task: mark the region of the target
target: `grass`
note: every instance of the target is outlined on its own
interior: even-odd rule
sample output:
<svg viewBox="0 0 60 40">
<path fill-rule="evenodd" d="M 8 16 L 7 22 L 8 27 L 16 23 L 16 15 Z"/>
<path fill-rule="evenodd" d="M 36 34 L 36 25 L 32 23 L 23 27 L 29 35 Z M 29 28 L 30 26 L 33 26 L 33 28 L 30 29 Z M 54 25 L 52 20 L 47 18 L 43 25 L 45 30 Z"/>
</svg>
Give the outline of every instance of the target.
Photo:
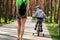
<svg viewBox="0 0 60 40">
<path fill-rule="evenodd" d="M 59 31 L 58 24 L 54 23 L 47 23 L 47 27 L 53 40 L 59 40 L 60 35 L 59 37 Z"/>
<path fill-rule="evenodd" d="M 5 23 L 3 17 L 1 20 L 0 26 L 2 26 L 6 24 L 8 24 L 15 21 L 17 19 L 13 18 L 9 21 L 8 19 L 7 22 L 8 23 Z"/>
<path fill-rule="evenodd" d="M 54 22 L 54 19 L 52 20 L 53 22 L 51 24 L 49 20 L 50 20 L 48 16 L 48 23 L 46 23 L 48 29 L 52 39 L 55 40 L 59 40 L 59 36 L 60 38 L 59 34 L 59 30 L 60 28 L 59 28 L 57 23 Z"/>
<path fill-rule="evenodd" d="M 5 23 L 3 18 L 1 18 L 1 21 L 0 26 L 4 26 L 2 25 L 7 24 Z"/>
</svg>

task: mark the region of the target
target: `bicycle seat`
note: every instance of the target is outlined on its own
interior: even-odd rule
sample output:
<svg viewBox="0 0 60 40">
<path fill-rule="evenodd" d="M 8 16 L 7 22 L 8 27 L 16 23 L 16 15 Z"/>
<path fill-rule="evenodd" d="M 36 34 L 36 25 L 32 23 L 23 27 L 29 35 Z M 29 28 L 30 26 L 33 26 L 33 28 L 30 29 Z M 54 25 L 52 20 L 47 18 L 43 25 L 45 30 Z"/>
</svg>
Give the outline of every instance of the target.
<svg viewBox="0 0 60 40">
<path fill-rule="evenodd" d="M 43 21 L 44 20 L 39 20 L 37 21 L 41 23 Z"/>
</svg>

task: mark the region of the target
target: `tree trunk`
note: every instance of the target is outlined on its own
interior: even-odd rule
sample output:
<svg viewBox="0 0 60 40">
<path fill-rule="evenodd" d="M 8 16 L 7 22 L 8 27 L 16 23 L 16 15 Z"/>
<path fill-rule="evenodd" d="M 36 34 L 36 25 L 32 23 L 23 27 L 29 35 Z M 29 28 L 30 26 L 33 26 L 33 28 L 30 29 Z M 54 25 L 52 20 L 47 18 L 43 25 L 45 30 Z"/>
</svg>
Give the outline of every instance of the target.
<svg viewBox="0 0 60 40">
<path fill-rule="evenodd" d="M 1 20 L 3 12 L 3 0 L 0 0 L 0 22 L 1 24 Z"/>
<path fill-rule="evenodd" d="M 6 8 L 5 19 L 5 23 L 7 23 L 8 17 L 7 19 L 8 13 L 8 0 L 6 0 Z"/>
<path fill-rule="evenodd" d="M 58 14 L 59 18 L 59 29 L 60 27 L 60 0 L 59 1 L 59 16 Z"/>
<path fill-rule="evenodd" d="M 51 1 L 50 0 L 46 0 L 46 2 L 47 8 L 46 6 L 47 12 L 47 16 L 49 16 L 50 6 L 51 6 L 50 3 Z"/>
<path fill-rule="evenodd" d="M 46 2 L 46 14 L 48 18 L 47 7 L 47 0 L 45 0 Z"/>
<path fill-rule="evenodd" d="M 58 31 L 59 31 L 58 35 L 59 34 L 59 36 L 60 36 L 60 0 L 59 0 L 59 7 L 58 7 L 59 9 L 58 9 L 58 13 L 59 15 L 58 15 L 58 19 L 59 19 L 58 24 L 59 24 L 59 26 L 58 26 Z M 59 37 L 60 38 L 60 37 Z"/>
<path fill-rule="evenodd" d="M 51 5 L 50 8 L 51 6 L 50 12 L 51 10 L 50 17 L 50 22 L 52 22 L 52 0 L 51 1 Z"/>
<path fill-rule="evenodd" d="M 57 0 L 55 0 L 55 6 L 54 11 L 55 9 L 54 14 L 54 22 L 58 23 L 58 22 L 57 19 L 58 21 L 57 16 L 58 18 L 57 13 Z"/>
<path fill-rule="evenodd" d="M 0 2 L 0 24 L 1 22 L 1 0 Z"/>
<path fill-rule="evenodd" d="M 59 9 L 58 11 L 59 7 L 59 0 L 58 0 L 57 5 L 58 3 L 57 12 L 57 22 L 55 23 L 58 23 L 58 18 L 59 12 L 58 14 Z"/>
<path fill-rule="evenodd" d="M 0 24 L 1 22 L 1 14 L 0 16 Z"/>
</svg>

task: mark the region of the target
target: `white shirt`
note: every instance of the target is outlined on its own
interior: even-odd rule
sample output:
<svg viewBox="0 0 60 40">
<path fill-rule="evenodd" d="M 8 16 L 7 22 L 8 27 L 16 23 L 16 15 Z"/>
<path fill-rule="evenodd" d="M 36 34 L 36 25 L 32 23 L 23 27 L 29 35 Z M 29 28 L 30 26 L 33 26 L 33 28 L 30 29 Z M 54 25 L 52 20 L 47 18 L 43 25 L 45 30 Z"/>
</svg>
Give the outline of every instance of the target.
<svg viewBox="0 0 60 40">
<path fill-rule="evenodd" d="M 44 10 L 37 10 L 35 14 L 37 16 L 35 17 L 45 18 L 46 16 L 44 12 L 42 11 Z"/>
</svg>

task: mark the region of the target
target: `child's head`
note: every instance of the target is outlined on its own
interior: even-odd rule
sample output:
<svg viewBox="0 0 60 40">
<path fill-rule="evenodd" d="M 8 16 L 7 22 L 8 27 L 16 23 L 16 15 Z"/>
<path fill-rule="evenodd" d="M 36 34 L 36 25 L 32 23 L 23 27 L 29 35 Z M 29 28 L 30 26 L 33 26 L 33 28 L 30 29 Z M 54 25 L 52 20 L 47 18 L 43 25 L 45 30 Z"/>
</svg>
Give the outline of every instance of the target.
<svg viewBox="0 0 60 40">
<path fill-rule="evenodd" d="M 39 5 L 34 8 L 38 9 L 36 10 L 41 9 L 41 6 Z"/>
</svg>

